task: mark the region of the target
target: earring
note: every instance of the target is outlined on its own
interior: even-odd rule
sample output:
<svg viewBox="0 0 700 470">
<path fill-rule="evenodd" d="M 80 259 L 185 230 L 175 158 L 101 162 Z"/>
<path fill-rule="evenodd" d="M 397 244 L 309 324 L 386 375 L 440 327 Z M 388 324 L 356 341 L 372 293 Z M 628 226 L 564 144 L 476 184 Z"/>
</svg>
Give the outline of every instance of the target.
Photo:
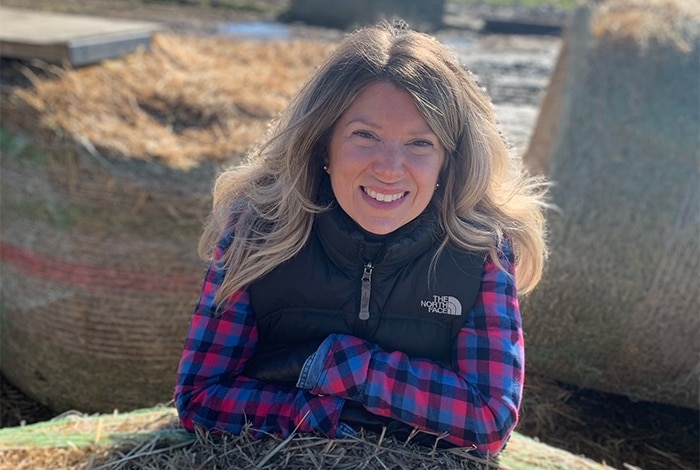
<svg viewBox="0 0 700 470">
<path fill-rule="evenodd" d="M 436 186 L 434 187 L 439 188 L 440 184 L 441 183 L 436 183 Z"/>
<path fill-rule="evenodd" d="M 326 166 L 325 164 L 323 167 L 323 170 L 327 172 L 328 168 L 327 164 Z"/>
</svg>

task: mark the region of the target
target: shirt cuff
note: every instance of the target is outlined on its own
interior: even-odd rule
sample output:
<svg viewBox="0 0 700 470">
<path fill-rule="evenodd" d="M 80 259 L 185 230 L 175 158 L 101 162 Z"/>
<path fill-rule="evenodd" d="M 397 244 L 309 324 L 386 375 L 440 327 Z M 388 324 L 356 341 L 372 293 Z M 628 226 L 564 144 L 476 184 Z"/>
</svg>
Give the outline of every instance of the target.
<svg viewBox="0 0 700 470">
<path fill-rule="evenodd" d="M 357 436 L 357 431 L 349 425 L 343 422 L 339 422 L 337 428 L 336 433 L 336 437 L 340 439 L 348 438 L 352 438 Z"/>
<path fill-rule="evenodd" d="M 321 344 L 314 353 L 311 354 L 305 361 L 302 367 L 296 386 L 300 389 L 310 390 L 316 386 L 323 371 L 324 365 L 327 357 L 330 352 L 333 342 L 328 336 Z"/>
</svg>

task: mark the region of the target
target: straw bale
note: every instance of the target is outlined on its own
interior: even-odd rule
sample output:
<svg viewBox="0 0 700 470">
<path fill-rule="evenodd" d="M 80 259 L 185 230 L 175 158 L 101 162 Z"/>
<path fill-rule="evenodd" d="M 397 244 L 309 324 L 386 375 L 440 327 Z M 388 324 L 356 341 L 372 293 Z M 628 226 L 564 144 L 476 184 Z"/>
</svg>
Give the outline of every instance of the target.
<svg viewBox="0 0 700 470">
<path fill-rule="evenodd" d="M 170 175 L 160 165 L 150 162 L 118 162 L 92 155 L 68 142 L 41 150 L 36 158 L 4 151 L 1 167 L 2 201 L 0 252 L 2 258 L 3 336 L 1 347 L 3 373 L 26 394 L 56 410 L 108 411 L 151 405 L 170 400 L 176 367 L 191 309 L 201 282 L 203 265 L 196 255 L 197 237 L 210 203 L 209 193 L 215 168 L 203 166 L 185 173 L 172 171 Z"/>
<path fill-rule="evenodd" d="M 549 446 L 515 433 L 498 459 L 476 457 L 466 448 L 440 448 L 419 446 L 408 439 L 402 442 L 392 436 L 362 431 L 358 437 L 349 439 L 329 439 L 313 434 L 293 434 L 285 440 L 271 434 L 259 440 L 251 439 L 249 430 L 245 430 L 240 436 L 211 434 L 201 430 L 194 435 L 187 433 L 179 427 L 174 409 L 166 406 L 119 414 L 86 416 L 73 415 L 30 426 L 0 430 L 0 468 L 26 469 L 46 467 L 48 462 L 55 469 L 81 468 L 106 469 L 128 468 L 134 469 L 169 468 L 185 469 L 212 468 L 263 469 L 358 469 L 472 469 L 563 468 L 577 470 L 603 470 L 609 467 Z"/>
<path fill-rule="evenodd" d="M 532 144 L 524 159 L 534 170 L 548 173 L 555 184 L 551 197 L 561 211 L 549 213 L 551 256 L 542 284 L 523 304 L 528 342 L 528 360 L 532 371 L 572 384 L 644 400 L 698 409 L 700 315 L 700 288 L 697 275 L 700 270 L 700 175 L 697 167 L 700 156 L 700 80 L 700 6 L 695 2 L 618 0 L 578 8 L 566 37 L 557 75 L 544 101 Z"/>
<path fill-rule="evenodd" d="M 329 44 L 295 41 L 282 43 L 225 40 L 220 38 L 184 38 L 162 35 L 155 37 L 153 50 L 93 67 L 62 72 L 57 77 L 33 78 L 33 86 L 3 94 L 1 125 L 14 131 L 12 139 L 4 134 L 0 166 L 1 202 L 0 253 L 2 273 L 2 374 L 33 399 L 58 411 L 76 409 L 86 412 L 105 412 L 150 406 L 170 400 L 183 339 L 206 267 L 196 256 L 197 239 L 210 207 L 213 179 L 223 165 L 236 164 L 261 138 L 268 125 L 329 49 Z"/>
</svg>

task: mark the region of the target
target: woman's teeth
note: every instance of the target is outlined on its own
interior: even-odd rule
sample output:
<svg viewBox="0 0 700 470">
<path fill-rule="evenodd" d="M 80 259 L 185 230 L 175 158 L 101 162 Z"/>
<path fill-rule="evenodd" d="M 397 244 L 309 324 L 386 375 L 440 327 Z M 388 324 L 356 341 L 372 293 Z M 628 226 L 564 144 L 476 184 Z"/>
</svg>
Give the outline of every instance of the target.
<svg viewBox="0 0 700 470">
<path fill-rule="evenodd" d="M 372 198 L 378 201 L 383 202 L 392 202 L 401 198 L 406 194 L 403 192 L 391 195 L 383 194 L 363 187 L 364 192 Z"/>
</svg>

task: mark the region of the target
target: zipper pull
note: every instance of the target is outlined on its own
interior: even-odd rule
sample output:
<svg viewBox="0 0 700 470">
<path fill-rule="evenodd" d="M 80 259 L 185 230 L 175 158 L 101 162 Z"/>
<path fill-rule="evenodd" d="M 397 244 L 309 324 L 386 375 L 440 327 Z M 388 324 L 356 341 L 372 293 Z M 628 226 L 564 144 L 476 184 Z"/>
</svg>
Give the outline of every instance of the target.
<svg viewBox="0 0 700 470">
<path fill-rule="evenodd" d="M 371 289 L 371 278 L 373 267 L 372 262 L 365 265 L 362 278 L 361 289 L 361 299 L 359 315 L 359 320 L 368 320 L 370 316 L 369 309 L 369 305 Z"/>
</svg>

